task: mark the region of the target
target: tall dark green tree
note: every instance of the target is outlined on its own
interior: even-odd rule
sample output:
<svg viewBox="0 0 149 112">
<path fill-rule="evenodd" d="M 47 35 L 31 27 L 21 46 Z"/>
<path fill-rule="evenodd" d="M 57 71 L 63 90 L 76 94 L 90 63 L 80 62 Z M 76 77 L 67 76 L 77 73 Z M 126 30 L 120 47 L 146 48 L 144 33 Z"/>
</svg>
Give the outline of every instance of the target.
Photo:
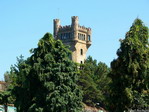
<svg viewBox="0 0 149 112">
<path fill-rule="evenodd" d="M 148 29 L 143 23 L 140 19 L 136 19 L 128 32 L 127 32 L 124 40 L 121 40 L 121 44 L 120 47 L 117 52 L 118 58 L 112 61 L 111 64 L 111 68 L 112 70 L 109 76 L 112 80 L 111 86 L 110 89 L 111 90 L 110 97 L 110 103 L 109 101 L 110 111 L 113 112 L 121 112 L 125 110 L 129 109 L 135 105 L 136 108 L 140 105 L 139 102 L 136 102 L 137 97 L 134 96 L 141 95 L 142 95 L 144 91 L 148 89 L 146 81 L 147 75 L 149 75 L 148 73 L 149 65 L 149 56 Z M 139 93 L 136 95 L 134 94 Z"/>
<path fill-rule="evenodd" d="M 109 77 L 107 77 L 107 73 L 108 74 L 110 69 L 108 68 L 106 64 L 101 62 L 97 63 L 97 60 L 94 60 L 90 55 L 86 60 L 84 64 L 83 63 L 82 68 L 80 72 L 79 84 L 83 91 L 83 102 L 88 105 L 91 106 L 96 106 L 96 103 L 100 103 L 100 107 L 101 106 L 103 107 L 105 104 L 105 95 L 107 95 L 108 91 L 108 85 L 110 81 Z"/>
<path fill-rule="evenodd" d="M 69 57 L 71 53 L 67 47 L 63 45 L 61 41 L 59 40 L 54 40 L 54 39 L 51 34 L 48 33 L 44 35 L 44 36 L 39 42 L 37 48 L 31 50 L 32 55 L 26 60 L 19 59 L 18 62 L 17 66 L 13 68 L 14 76 L 14 80 L 15 88 L 14 86 L 13 93 L 16 97 L 15 106 L 16 106 L 18 110 L 16 111 L 21 112 L 77 112 L 81 111 L 82 103 L 81 105 L 82 99 L 82 93 L 76 84 L 78 75 L 78 68 L 75 63 L 70 60 Z"/>
</svg>

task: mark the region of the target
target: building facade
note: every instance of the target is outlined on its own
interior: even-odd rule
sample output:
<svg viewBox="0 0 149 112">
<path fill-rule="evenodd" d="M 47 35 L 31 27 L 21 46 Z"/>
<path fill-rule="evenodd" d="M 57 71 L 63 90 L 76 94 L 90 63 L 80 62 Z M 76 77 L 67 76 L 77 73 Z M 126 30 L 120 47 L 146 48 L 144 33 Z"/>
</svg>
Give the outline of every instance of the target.
<svg viewBox="0 0 149 112">
<path fill-rule="evenodd" d="M 78 22 L 78 17 L 76 16 L 72 16 L 72 21 L 71 25 L 65 26 L 61 26 L 60 24 L 60 20 L 58 19 L 54 19 L 54 37 L 55 39 L 59 39 L 63 41 L 62 42 L 66 45 L 70 46 L 70 50 L 72 51 L 72 55 L 71 58 L 74 62 L 81 63 L 81 64 L 84 63 L 84 62 L 86 58 L 86 54 L 88 49 L 91 45 L 91 28 L 87 28 L 83 26 L 80 26 Z"/>
</svg>

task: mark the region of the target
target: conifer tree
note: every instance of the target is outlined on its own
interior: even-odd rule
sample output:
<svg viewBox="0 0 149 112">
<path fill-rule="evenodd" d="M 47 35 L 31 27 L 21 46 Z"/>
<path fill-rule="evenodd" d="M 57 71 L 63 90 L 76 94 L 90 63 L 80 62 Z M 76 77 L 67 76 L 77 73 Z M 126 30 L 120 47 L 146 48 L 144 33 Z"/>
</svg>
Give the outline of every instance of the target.
<svg viewBox="0 0 149 112">
<path fill-rule="evenodd" d="M 106 74 L 108 74 L 110 69 L 108 68 L 106 64 L 101 62 L 97 63 L 97 60 L 94 60 L 90 55 L 85 61 L 85 63 L 81 65 L 82 67 L 82 69 L 80 71 L 80 77 L 78 83 L 80 87 L 81 89 L 82 87 L 83 93 L 83 103 L 87 104 L 89 106 L 97 106 L 96 104 L 98 104 L 98 106 L 102 107 L 104 107 L 106 103 L 105 100 L 105 96 L 107 95 L 108 91 L 108 85 L 110 81 L 110 78 L 106 76 L 108 75 Z"/>
<path fill-rule="evenodd" d="M 44 36 L 39 42 L 37 48 L 31 50 L 32 55 L 27 60 L 23 61 L 19 61 L 18 67 L 14 67 L 14 70 L 13 70 L 16 75 L 16 83 L 13 92 L 16 98 L 15 104 L 18 110 L 18 112 L 77 112 L 81 111 L 82 93 L 76 84 L 78 72 L 76 64 L 69 59 L 69 57 L 71 53 L 67 47 L 63 45 L 61 41 L 59 40 L 54 40 L 54 39 L 51 34 L 48 33 L 44 35 Z"/>
<path fill-rule="evenodd" d="M 140 108 L 139 105 L 142 106 L 140 102 L 139 101 L 135 102 L 136 98 L 134 93 L 138 93 L 138 94 L 140 98 L 144 91 L 148 89 L 147 86 L 146 79 L 148 74 L 149 64 L 149 56 L 148 29 L 143 23 L 140 19 L 136 19 L 128 32 L 127 32 L 124 40 L 121 40 L 121 44 L 120 47 L 117 52 L 118 58 L 112 61 L 111 63 L 111 67 L 112 71 L 111 70 L 110 76 L 112 80 L 111 87 L 111 93 L 109 105 L 110 105 L 110 111 L 113 112 L 123 112 L 123 111 L 131 108 L 135 105 L 136 108 Z"/>
</svg>

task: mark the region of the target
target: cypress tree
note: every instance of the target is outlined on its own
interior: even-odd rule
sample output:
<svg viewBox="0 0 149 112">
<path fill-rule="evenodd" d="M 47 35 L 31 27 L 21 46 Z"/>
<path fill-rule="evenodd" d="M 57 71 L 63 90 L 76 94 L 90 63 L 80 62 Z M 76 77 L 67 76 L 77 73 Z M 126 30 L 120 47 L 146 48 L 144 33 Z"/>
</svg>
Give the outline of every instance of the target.
<svg viewBox="0 0 149 112">
<path fill-rule="evenodd" d="M 129 31 L 127 32 L 124 40 L 120 40 L 121 44 L 120 47 L 117 52 L 118 58 L 112 61 L 111 64 L 111 68 L 112 70 L 109 76 L 111 77 L 112 81 L 110 89 L 111 90 L 110 101 L 110 110 L 113 112 L 121 112 L 125 110 L 127 110 L 131 108 L 135 105 L 136 108 L 141 108 L 137 106 L 141 105 L 141 103 L 135 101 L 136 98 L 134 93 L 137 93 L 141 95 L 143 94 L 143 91 L 148 90 L 146 80 L 148 74 L 149 62 L 149 49 L 148 44 L 149 46 L 148 39 L 148 29 L 143 23 L 140 19 L 137 18 L 134 22 Z"/>
</svg>

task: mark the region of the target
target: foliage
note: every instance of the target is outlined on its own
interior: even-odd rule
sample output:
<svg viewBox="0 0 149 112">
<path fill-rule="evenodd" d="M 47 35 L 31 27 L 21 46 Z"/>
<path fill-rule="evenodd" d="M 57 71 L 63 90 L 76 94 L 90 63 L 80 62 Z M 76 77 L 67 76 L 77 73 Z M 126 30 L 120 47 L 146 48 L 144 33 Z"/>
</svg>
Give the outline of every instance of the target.
<svg viewBox="0 0 149 112">
<path fill-rule="evenodd" d="M 9 96 L 10 98 L 10 92 L 8 91 L 3 91 L 1 92 L 0 93 L 0 104 L 3 105 L 4 105 L 5 112 L 7 112 L 7 104 L 11 102 L 8 101 L 10 101 Z"/>
<path fill-rule="evenodd" d="M 147 109 L 148 107 L 148 101 L 146 100 L 149 100 L 149 96 L 148 93 L 143 92 L 141 93 L 137 92 L 139 91 L 133 90 L 135 91 L 131 91 L 132 93 L 131 92 L 133 100 L 132 103 L 132 107 L 133 111 L 135 109 Z"/>
<path fill-rule="evenodd" d="M 140 19 L 136 19 L 130 29 L 126 34 L 126 36 L 124 40 L 121 40 L 121 45 L 117 52 L 118 58 L 112 61 L 111 64 L 111 68 L 112 70 L 109 76 L 112 80 L 112 82 L 110 85 L 110 96 L 109 105 L 110 109 L 109 110 L 113 112 L 118 112 L 130 109 L 135 103 L 134 98 L 135 100 L 135 96 L 140 99 L 141 96 L 143 91 L 149 88 L 146 86 L 148 85 L 146 79 L 148 74 L 149 62 L 149 56 L 148 37 L 148 29 L 147 27 L 143 25 L 142 21 Z M 139 97 L 136 95 L 140 95 Z"/>
<path fill-rule="evenodd" d="M 4 105 L 5 112 L 7 112 L 7 105 L 9 104 L 13 104 L 14 102 L 14 98 L 11 93 L 11 86 L 12 88 L 11 84 L 12 86 L 11 81 L 10 75 L 11 77 L 10 72 L 7 71 L 4 75 L 5 81 L 5 87 L 4 91 L 0 91 L 0 104 L 3 105 Z"/>
<path fill-rule="evenodd" d="M 82 106 L 81 103 L 82 97 L 82 93 L 78 87 L 76 83 L 78 74 L 78 72 L 76 64 L 72 62 L 69 58 L 69 55 L 71 55 L 71 53 L 66 46 L 64 46 L 60 40 L 54 40 L 51 34 L 48 33 L 44 35 L 44 36 L 39 42 L 37 48 L 31 50 L 32 55 L 26 60 L 21 59 L 23 58 L 18 58 L 18 63 L 14 66 L 12 70 L 13 76 L 13 81 L 14 87 L 12 91 L 13 95 L 16 97 L 15 104 L 16 107 L 18 112 L 77 112 L 81 111 Z"/>
<path fill-rule="evenodd" d="M 9 88 L 5 88 L 7 89 L 3 91 L 0 91 L 0 105 L 4 105 L 5 112 L 7 112 L 7 105 L 9 104 L 13 104 L 14 100 L 11 94 L 11 90 Z"/>
<path fill-rule="evenodd" d="M 101 62 L 97 63 L 97 61 L 92 59 L 92 58 L 90 55 L 86 60 L 84 64 L 82 65 L 80 73 L 79 83 L 78 83 L 82 89 L 84 94 L 83 95 L 83 102 L 90 106 L 95 106 L 97 102 L 98 104 L 99 102 L 100 106 L 104 106 L 105 104 L 105 96 L 107 95 L 108 91 L 108 84 L 110 81 L 111 80 L 107 77 L 107 73 L 108 75 L 110 69 L 106 66 L 107 65 Z"/>
</svg>

